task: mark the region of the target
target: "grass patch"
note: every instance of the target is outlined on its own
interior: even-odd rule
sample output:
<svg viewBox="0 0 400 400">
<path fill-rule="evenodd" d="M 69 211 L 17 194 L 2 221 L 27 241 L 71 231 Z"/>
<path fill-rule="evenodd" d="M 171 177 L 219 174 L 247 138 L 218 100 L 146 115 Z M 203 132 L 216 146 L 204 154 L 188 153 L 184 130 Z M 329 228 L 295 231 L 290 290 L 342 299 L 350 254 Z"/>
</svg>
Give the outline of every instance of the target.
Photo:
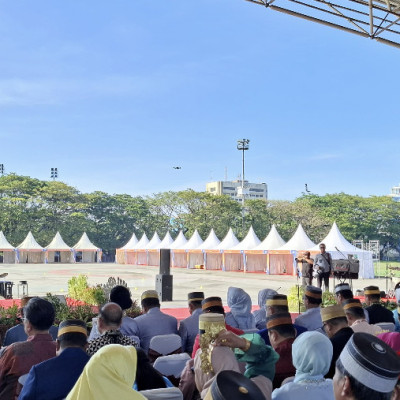
<svg viewBox="0 0 400 400">
<path fill-rule="evenodd" d="M 381 261 L 377 262 L 374 262 L 374 267 L 375 275 L 376 277 L 380 276 L 385 277 L 387 276 L 392 277 L 400 277 L 400 262 L 392 261 Z M 398 270 L 394 270 L 386 267 L 386 266 L 391 267 L 398 268 Z"/>
</svg>

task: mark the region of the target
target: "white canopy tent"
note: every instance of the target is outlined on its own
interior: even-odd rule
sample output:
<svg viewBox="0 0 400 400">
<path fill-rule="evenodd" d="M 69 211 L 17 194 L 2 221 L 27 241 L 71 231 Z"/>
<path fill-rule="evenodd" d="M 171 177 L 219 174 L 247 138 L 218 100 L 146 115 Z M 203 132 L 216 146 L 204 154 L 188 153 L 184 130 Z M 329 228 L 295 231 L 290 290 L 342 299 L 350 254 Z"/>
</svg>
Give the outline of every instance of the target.
<svg viewBox="0 0 400 400">
<path fill-rule="evenodd" d="M 299 224 L 297 230 L 289 241 L 275 251 L 271 250 L 269 253 L 269 261 L 267 271 L 270 274 L 283 274 L 296 275 L 296 269 L 295 258 L 297 255 L 297 251 L 306 250 L 315 245 L 307 235 L 304 230 L 301 224 Z"/>
<path fill-rule="evenodd" d="M 277 229 L 274 223 L 270 230 L 270 231 L 266 237 L 259 245 L 254 248 L 254 250 L 263 250 L 261 251 L 275 250 L 281 247 L 286 243 L 282 238 L 277 230 Z"/>
<path fill-rule="evenodd" d="M 187 243 L 184 248 L 187 252 L 187 264 L 188 268 L 195 268 L 200 265 L 204 266 L 204 260 L 205 256 L 202 249 L 210 247 L 208 246 L 213 246 L 214 238 L 219 242 L 218 237 L 217 239 L 213 230 L 211 230 L 209 235 L 204 242 L 196 229 L 195 232 Z"/>
<path fill-rule="evenodd" d="M 267 269 L 269 258 L 268 252 L 271 250 L 275 250 L 285 244 L 285 242 L 280 235 L 277 230 L 275 224 L 273 224 L 268 234 L 264 240 L 251 250 L 246 250 L 246 270 L 249 272 L 267 272 Z"/>
<path fill-rule="evenodd" d="M 221 242 L 216 235 L 214 229 L 211 230 L 206 240 L 195 249 L 189 251 L 189 260 L 188 262 L 189 268 L 193 268 L 197 265 L 203 265 L 205 269 L 221 269 L 222 257 L 221 252 L 215 250 Z M 216 257 L 213 256 L 212 253 L 216 253 Z M 207 256 L 211 253 L 210 257 Z"/>
<path fill-rule="evenodd" d="M 173 242 L 174 241 L 171 236 L 169 232 L 167 232 L 163 239 L 156 245 L 152 246 L 152 248 L 148 248 L 147 253 L 148 261 L 147 259 L 148 265 L 155 266 L 159 266 L 160 264 L 160 249 L 169 249 L 170 246 Z"/>
<path fill-rule="evenodd" d="M 168 231 L 165 236 L 162 240 L 159 246 L 159 249 L 169 249 L 172 244 L 174 241 L 171 236 L 169 232 L 170 231 Z"/>
<path fill-rule="evenodd" d="M 101 249 L 94 245 L 90 240 L 85 231 L 81 237 L 79 241 L 73 246 L 74 252 L 75 261 L 77 262 L 88 263 L 101 262 Z"/>
<path fill-rule="evenodd" d="M 15 247 L 10 244 L 6 238 L 3 232 L 4 231 L 0 231 L 0 263 L 15 263 L 16 259 L 16 251 Z"/>
<path fill-rule="evenodd" d="M 127 255 L 126 250 L 133 248 L 138 242 L 138 240 L 134 232 L 131 237 L 127 243 L 122 247 L 121 248 L 116 250 L 116 260 L 118 264 L 127 264 Z"/>
<path fill-rule="evenodd" d="M 44 251 L 43 247 L 39 245 L 33 236 L 30 230 L 29 232 L 24 240 L 17 248 L 17 262 L 22 263 L 44 263 Z"/>
<path fill-rule="evenodd" d="M 203 244 L 203 241 L 198 232 L 197 229 L 196 229 L 191 237 L 187 242 L 182 248 L 184 250 L 190 250 L 198 248 L 199 246 Z"/>
<path fill-rule="evenodd" d="M 174 248 L 171 252 L 172 262 L 172 266 L 178 267 L 182 267 L 187 268 L 189 261 L 188 251 L 196 248 L 201 245 L 203 241 L 196 229 L 193 234 L 188 241 L 180 246 Z"/>
<path fill-rule="evenodd" d="M 59 232 L 57 232 L 53 239 L 50 243 L 46 248 L 45 259 L 46 262 L 53 263 L 59 262 L 60 263 L 74 263 L 73 249 L 65 243 Z"/>
<path fill-rule="evenodd" d="M 142 265 L 146 265 L 147 263 L 147 259 L 146 252 L 140 250 L 145 250 L 149 244 L 149 240 L 145 232 L 143 234 L 139 241 L 129 249 L 126 250 L 127 258 L 127 264 Z"/>
<path fill-rule="evenodd" d="M 159 246 L 161 242 L 161 240 L 157 232 L 155 232 L 152 238 L 148 243 L 146 247 L 146 249 L 157 249 L 161 248 Z"/>
<path fill-rule="evenodd" d="M 140 265 L 149 265 L 149 249 L 157 249 L 161 241 L 157 232 L 156 231 L 150 241 L 147 242 L 147 244 L 143 244 L 140 248 L 136 249 L 137 264 Z"/>
<path fill-rule="evenodd" d="M 170 246 L 170 249 L 182 249 L 185 245 L 187 242 L 187 240 L 182 231 L 180 231 L 178 235 L 174 241 Z"/>
<path fill-rule="evenodd" d="M 368 279 L 374 279 L 374 270 L 372 252 L 363 250 L 358 248 L 347 241 L 340 231 L 335 221 L 328 234 L 320 243 L 308 249 L 311 252 L 319 252 L 319 244 L 323 243 L 326 245 L 326 251 L 330 253 L 333 259 L 340 259 L 347 258 L 348 255 L 352 255 L 359 260 L 360 265 L 359 278 Z"/>
<path fill-rule="evenodd" d="M 287 250 L 289 251 L 294 250 L 298 251 L 302 250 L 306 250 L 316 245 L 315 244 L 315 243 L 311 241 L 311 240 L 305 232 L 301 224 L 299 224 L 297 230 L 289 241 L 279 248 L 276 250 L 280 251 Z"/>
<path fill-rule="evenodd" d="M 234 234 L 232 228 L 230 228 L 225 236 L 214 249 L 204 249 L 206 256 L 205 268 L 209 270 L 223 270 L 224 266 L 223 261 L 224 263 L 223 254 L 224 250 L 230 249 L 239 243 L 239 241 Z"/>
<path fill-rule="evenodd" d="M 232 228 L 230 228 L 228 232 L 224 238 L 217 247 L 216 249 L 219 250 L 225 250 L 230 249 L 234 247 L 238 244 L 239 244 L 239 240 L 238 240 L 233 232 Z"/>
<path fill-rule="evenodd" d="M 260 240 L 255 233 L 253 227 L 251 226 L 247 234 L 243 240 L 239 243 L 232 247 L 224 251 L 223 257 L 224 259 L 224 267 L 226 271 L 247 271 L 246 266 L 246 258 L 245 251 L 253 249 L 260 244 Z"/>
</svg>

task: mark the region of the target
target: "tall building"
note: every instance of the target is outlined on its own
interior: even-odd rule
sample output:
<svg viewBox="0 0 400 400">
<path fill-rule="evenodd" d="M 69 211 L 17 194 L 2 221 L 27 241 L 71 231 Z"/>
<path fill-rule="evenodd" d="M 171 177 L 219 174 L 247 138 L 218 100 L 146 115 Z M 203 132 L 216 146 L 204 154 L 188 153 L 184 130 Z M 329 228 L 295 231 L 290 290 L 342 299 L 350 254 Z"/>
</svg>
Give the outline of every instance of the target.
<svg viewBox="0 0 400 400">
<path fill-rule="evenodd" d="M 242 180 L 236 180 L 234 181 L 222 181 L 210 182 L 206 184 L 206 191 L 212 194 L 219 195 L 228 195 L 234 200 L 238 201 L 242 201 Z M 262 199 L 267 200 L 268 191 L 267 190 L 267 183 L 250 183 L 245 180 L 244 183 L 244 193 L 245 199 L 252 200 L 258 199 Z"/>
<path fill-rule="evenodd" d="M 400 184 L 397 186 L 393 186 L 391 190 L 391 194 L 389 194 L 389 197 L 392 197 L 393 200 L 399 202 L 400 200 Z"/>
</svg>

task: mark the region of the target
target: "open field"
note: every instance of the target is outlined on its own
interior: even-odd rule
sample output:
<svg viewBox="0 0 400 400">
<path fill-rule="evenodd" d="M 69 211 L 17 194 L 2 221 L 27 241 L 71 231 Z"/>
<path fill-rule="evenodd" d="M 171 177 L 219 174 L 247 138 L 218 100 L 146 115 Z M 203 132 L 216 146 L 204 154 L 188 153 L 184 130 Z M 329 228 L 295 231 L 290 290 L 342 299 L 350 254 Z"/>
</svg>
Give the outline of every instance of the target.
<svg viewBox="0 0 400 400">
<path fill-rule="evenodd" d="M 119 277 L 127 282 L 134 298 L 139 299 L 142 291 L 155 288 L 155 278 L 158 271 L 158 267 L 123 265 L 111 263 L 101 263 L 99 264 L 3 264 L 0 268 L 0 273 L 5 272 L 9 274 L 5 279 L 14 282 L 13 295 L 17 299 L 17 283 L 22 280 L 27 280 L 29 285 L 29 295 L 44 295 L 48 292 L 55 294 L 66 294 L 68 290 L 68 279 L 79 274 L 88 274 L 90 284 L 105 283 L 110 276 Z M 237 272 L 230 272 L 180 269 L 172 269 L 174 284 L 173 302 L 164 303 L 164 307 L 183 307 L 187 305 L 186 298 L 188 291 L 203 290 L 207 296 L 220 296 L 225 302 L 228 286 L 236 286 L 244 288 L 252 298 L 253 304 L 257 304 L 257 295 L 259 290 L 265 288 L 279 289 L 279 293 L 288 293 L 289 289 L 298 282 L 295 277 L 280 275 L 272 275 Z M 375 279 L 373 280 L 356 280 L 352 282 L 354 290 L 373 284 L 379 285 L 382 290 L 386 290 L 386 279 Z M 389 289 L 394 286 L 390 281 Z M 333 278 L 330 285 L 333 289 Z"/>
<path fill-rule="evenodd" d="M 400 279 L 400 262 L 392 261 L 382 261 L 374 263 L 374 266 L 375 276 L 385 277 L 388 276 L 392 276 Z M 399 270 L 391 270 L 390 267 L 399 268 Z"/>
</svg>

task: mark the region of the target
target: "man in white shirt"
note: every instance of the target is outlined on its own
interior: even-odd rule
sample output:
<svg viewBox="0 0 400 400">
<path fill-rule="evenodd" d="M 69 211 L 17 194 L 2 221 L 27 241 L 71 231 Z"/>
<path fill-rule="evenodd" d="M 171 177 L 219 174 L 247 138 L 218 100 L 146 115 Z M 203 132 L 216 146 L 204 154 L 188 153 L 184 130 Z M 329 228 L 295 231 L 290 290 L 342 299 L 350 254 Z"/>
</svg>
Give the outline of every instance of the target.
<svg viewBox="0 0 400 400">
<path fill-rule="evenodd" d="M 346 317 L 348 321 L 349 326 L 353 329 L 354 332 L 363 332 L 371 334 L 376 336 L 382 332 L 381 328 L 377 326 L 369 324 L 365 318 L 364 310 L 361 303 L 359 299 L 349 299 L 342 303 L 344 312 L 345 310 Z"/>
</svg>

